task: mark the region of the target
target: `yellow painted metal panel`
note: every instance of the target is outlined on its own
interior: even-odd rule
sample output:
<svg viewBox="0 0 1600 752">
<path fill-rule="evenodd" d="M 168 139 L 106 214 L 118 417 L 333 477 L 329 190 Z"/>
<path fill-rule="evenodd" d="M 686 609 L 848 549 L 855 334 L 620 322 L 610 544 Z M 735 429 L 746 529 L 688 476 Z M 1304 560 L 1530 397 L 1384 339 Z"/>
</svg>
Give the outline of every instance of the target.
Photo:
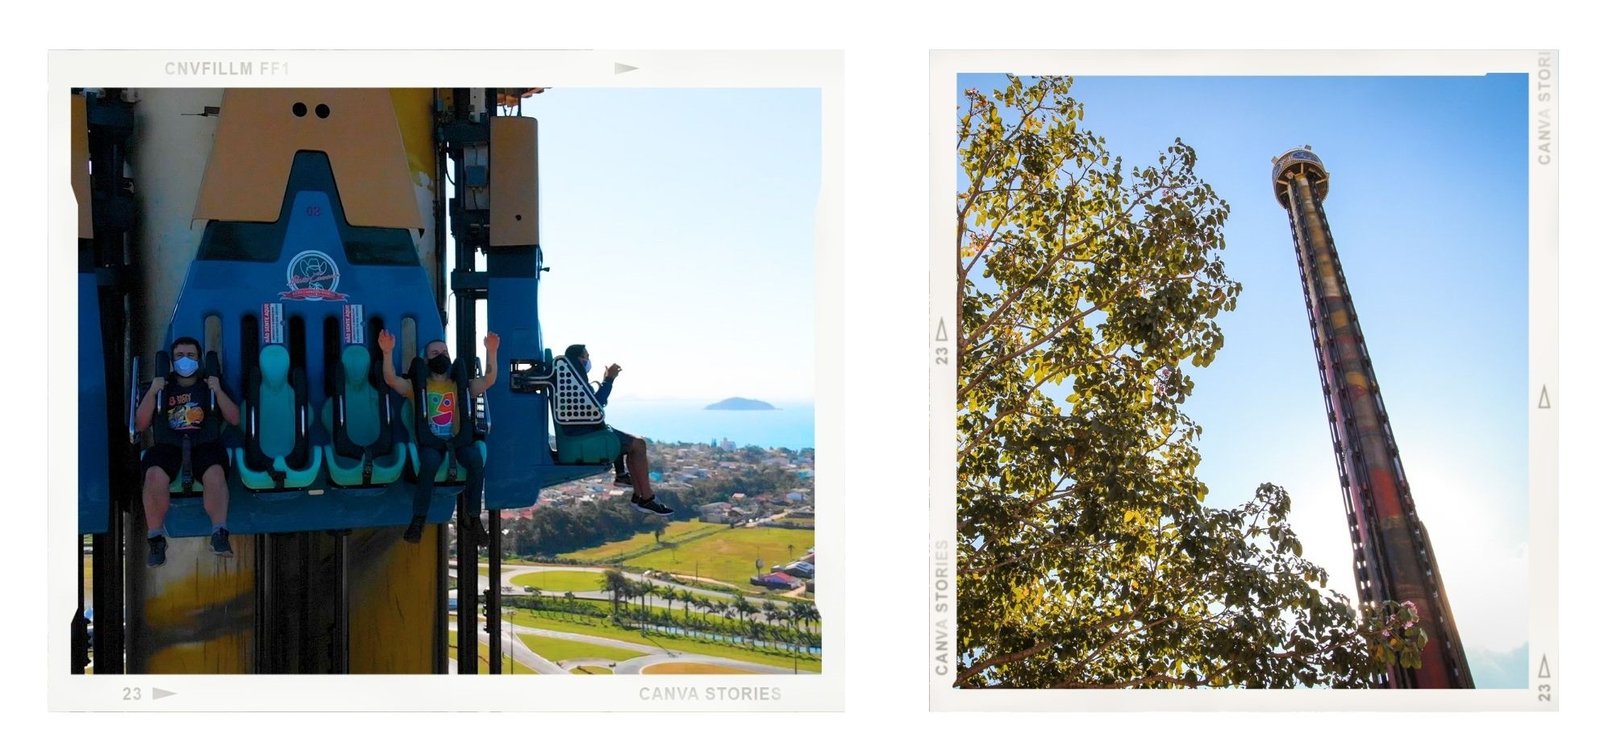
<svg viewBox="0 0 1600 752">
<path fill-rule="evenodd" d="M 429 525 L 418 545 L 401 542 L 399 527 L 353 531 L 349 544 L 360 556 L 351 556 L 350 593 L 350 665 L 352 674 L 431 674 L 435 627 L 434 618 L 438 595 L 436 581 L 438 525 Z"/>
<path fill-rule="evenodd" d="M 538 186 L 537 121 L 532 118 L 498 117 L 491 120 L 490 139 L 490 242 L 492 246 L 535 245 L 539 243 L 538 222 Z"/>
<path fill-rule="evenodd" d="M 78 210 L 78 237 L 82 239 L 93 239 L 92 196 L 89 181 L 88 127 L 87 122 L 86 101 L 83 95 L 73 95 L 71 105 L 71 183 Z"/>
<path fill-rule="evenodd" d="M 275 222 L 296 151 L 323 151 L 329 156 L 347 221 L 356 226 L 416 228 L 424 226 L 416 205 L 404 145 L 390 93 L 384 89 L 228 89 L 224 96 L 215 142 L 206 169 L 194 215 L 196 219 Z"/>
</svg>

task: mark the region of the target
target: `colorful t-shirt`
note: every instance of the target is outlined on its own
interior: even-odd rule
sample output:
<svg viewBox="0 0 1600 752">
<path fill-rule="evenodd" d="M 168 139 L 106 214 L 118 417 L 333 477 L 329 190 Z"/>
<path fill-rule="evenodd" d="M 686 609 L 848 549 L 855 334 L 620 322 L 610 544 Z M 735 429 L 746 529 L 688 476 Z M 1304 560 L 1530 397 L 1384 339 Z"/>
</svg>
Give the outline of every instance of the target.
<svg viewBox="0 0 1600 752">
<path fill-rule="evenodd" d="M 181 432 L 188 430 L 199 430 L 205 420 L 205 409 L 200 403 L 200 389 L 185 389 L 181 392 L 177 389 L 167 389 L 166 394 L 166 405 L 162 407 L 166 412 L 166 427 Z"/>
<path fill-rule="evenodd" d="M 157 439 L 174 443 L 186 436 L 193 437 L 199 440 L 205 436 L 208 407 L 210 400 L 210 391 L 205 384 L 198 382 L 187 387 L 181 386 L 174 382 L 169 382 L 162 395 L 164 399 L 158 408 L 161 413 L 160 419 L 165 421 L 166 432 L 158 432 Z"/>
<path fill-rule="evenodd" d="M 456 384 L 452 381 L 428 379 L 426 387 L 427 423 L 433 435 L 447 439 L 454 436 L 457 418 L 456 393 Z"/>
</svg>

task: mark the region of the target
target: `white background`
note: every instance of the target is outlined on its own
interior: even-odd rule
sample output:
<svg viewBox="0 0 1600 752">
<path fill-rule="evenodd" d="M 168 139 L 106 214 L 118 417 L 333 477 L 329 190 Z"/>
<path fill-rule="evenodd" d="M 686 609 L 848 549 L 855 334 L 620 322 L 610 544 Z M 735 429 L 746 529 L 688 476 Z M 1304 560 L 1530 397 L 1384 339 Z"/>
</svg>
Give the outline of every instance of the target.
<svg viewBox="0 0 1600 752">
<path fill-rule="evenodd" d="M 928 714 L 925 665 L 926 497 L 927 131 L 928 50 L 951 48 L 1441 48 L 1560 49 L 1558 148 L 1597 130 L 1594 27 L 1568 5 L 1451 3 L 1413 9 L 1391 1 L 1315 5 L 1154 1 L 1118 5 L 1062 1 L 1035 5 L 988 2 L 878 9 L 861 2 L 788 4 L 608 2 L 587 7 L 451 3 L 350 11 L 326 2 L 172 3 L 155 14 L 133 15 L 130 4 L 12 5 L 5 26 L 7 93 L 5 211 L 11 283 L 1 320 L 10 421 L 3 437 L 10 514 L 0 537 L 9 604 L 0 623 L 0 713 L 24 721 L 9 734 L 24 745 L 109 745 L 118 749 L 282 749 L 291 736 L 318 739 L 317 747 L 358 743 L 361 749 L 513 746 L 526 748 L 809 749 L 857 741 L 900 748 L 1019 747 L 1386 749 L 1563 749 L 1594 725 L 1596 656 L 1592 637 L 1595 500 L 1587 470 L 1593 465 L 1592 313 L 1586 310 L 1596 263 L 1581 220 L 1593 212 L 1594 188 L 1577 179 L 1600 167 L 1585 149 L 1561 150 L 1561 363 L 1562 392 L 1552 395 L 1561 420 L 1561 655 L 1557 714 Z M 44 598 L 44 453 L 37 432 L 54 429 L 39 384 L 50 364 L 42 327 L 30 326 L 46 303 L 37 255 L 43 247 L 45 50 L 51 48 L 463 48 L 845 49 L 845 281 L 817 281 L 841 294 L 849 321 L 843 368 L 849 368 L 847 437 L 848 569 L 847 712 L 803 715 L 421 715 L 49 714 L 44 710 L 45 626 L 37 611 Z"/>
</svg>

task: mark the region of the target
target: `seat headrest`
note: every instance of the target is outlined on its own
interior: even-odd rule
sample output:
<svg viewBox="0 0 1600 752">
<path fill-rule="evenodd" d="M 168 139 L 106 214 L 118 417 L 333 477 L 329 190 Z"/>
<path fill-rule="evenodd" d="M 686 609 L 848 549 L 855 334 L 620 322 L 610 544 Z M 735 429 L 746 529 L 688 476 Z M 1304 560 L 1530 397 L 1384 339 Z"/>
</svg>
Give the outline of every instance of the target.
<svg viewBox="0 0 1600 752">
<path fill-rule="evenodd" d="M 263 384 L 275 387 L 280 387 L 286 384 L 290 365 L 290 358 L 288 350 L 282 345 L 273 344 L 262 348 L 259 357 L 259 366 Z"/>
<path fill-rule="evenodd" d="M 356 386 L 366 381 L 371 362 L 371 355 L 367 348 L 361 345 L 352 345 L 345 348 L 341 357 L 346 383 L 351 386 Z"/>
</svg>

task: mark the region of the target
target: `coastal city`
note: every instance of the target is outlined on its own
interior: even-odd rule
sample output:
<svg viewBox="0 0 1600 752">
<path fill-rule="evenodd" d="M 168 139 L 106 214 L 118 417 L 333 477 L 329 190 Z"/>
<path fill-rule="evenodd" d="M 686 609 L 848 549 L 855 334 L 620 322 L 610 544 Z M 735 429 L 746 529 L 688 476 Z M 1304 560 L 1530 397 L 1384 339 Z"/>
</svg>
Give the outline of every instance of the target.
<svg viewBox="0 0 1600 752">
<path fill-rule="evenodd" d="M 755 674 L 818 672 L 821 667 L 821 616 L 815 605 L 814 495 L 814 451 L 741 447 L 726 439 L 705 443 L 651 443 L 651 475 L 658 498 L 677 512 L 666 518 L 638 513 L 627 503 L 629 489 L 615 485 L 610 473 L 545 489 L 534 507 L 506 511 L 502 519 L 502 672 L 509 673 L 621 674 Z M 487 564 L 479 566 L 479 589 L 488 588 Z M 457 636 L 451 632 L 452 671 Z M 479 661 L 487 663 L 487 651 L 479 649 Z M 480 643 L 492 639 L 480 629 Z"/>
</svg>

